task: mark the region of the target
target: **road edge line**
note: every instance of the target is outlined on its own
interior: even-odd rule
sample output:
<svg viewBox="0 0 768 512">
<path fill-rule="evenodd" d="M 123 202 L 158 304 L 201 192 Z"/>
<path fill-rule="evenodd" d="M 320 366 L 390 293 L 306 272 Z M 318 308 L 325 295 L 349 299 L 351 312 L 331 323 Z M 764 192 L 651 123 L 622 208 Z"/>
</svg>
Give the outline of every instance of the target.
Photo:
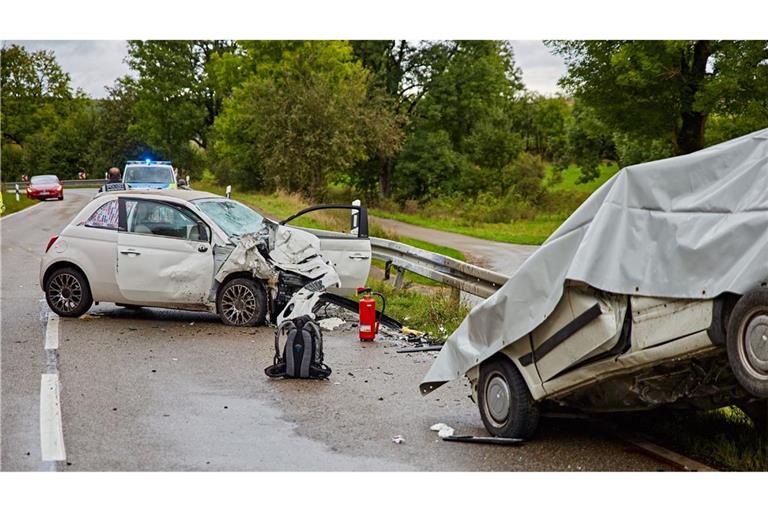
<svg viewBox="0 0 768 512">
<path fill-rule="evenodd" d="M 41 375 L 40 402 L 40 422 L 41 456 L 43 461 L 64 461 L 66 457 L 63 434 L 60 400 L 60 388 L 59 379 L 57 374 L 46 373 Z"/>
<path fill-rule="evenodd" d="M 1 225 L 3 220 L 4 221 L 17 215 L 23 213 L 28 212 L 33 209 L 37 207 L 42 205 L 45 201 L 39 201 L 38 204 L 33 205 L 16 212 L 0 217 L 0 223 Z"/>
</svg>

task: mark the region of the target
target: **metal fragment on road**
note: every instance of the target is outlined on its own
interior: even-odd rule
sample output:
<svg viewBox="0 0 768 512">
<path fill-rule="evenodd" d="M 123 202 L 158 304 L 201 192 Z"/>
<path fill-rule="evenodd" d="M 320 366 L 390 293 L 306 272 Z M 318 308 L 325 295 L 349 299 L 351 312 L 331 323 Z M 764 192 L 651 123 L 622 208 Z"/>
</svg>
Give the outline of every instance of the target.
<svg viewBox="0 0 768 512">
<path fill-rule="evenodd" d="M 400 435 L 398 435 L 394 437 L 393 436 L 392 441 L 396 444 L 401 444 L 405 442 L 405 439 Z"/>
</svg>

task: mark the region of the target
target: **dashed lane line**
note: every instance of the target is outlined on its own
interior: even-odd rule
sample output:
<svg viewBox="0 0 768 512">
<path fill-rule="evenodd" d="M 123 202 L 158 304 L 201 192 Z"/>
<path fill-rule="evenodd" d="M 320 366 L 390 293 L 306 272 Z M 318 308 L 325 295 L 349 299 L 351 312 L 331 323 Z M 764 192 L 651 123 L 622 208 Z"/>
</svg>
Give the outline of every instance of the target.
<svg viewBox="0 0 768 512">
<path fill-rule="evenodd" d="M 58 350 L 59 346 L 59 316 L 53 313 L 49 313 L 47 323 L 45 338 L 45 350 Z"/>
<path fill-rule="evenodd" d="M 40 397 L 40 422 L 41 452 L 43 461 L 64 461 L 66 457 L 63 435 L 60 402 L 60 388 L 58 374 L 42 374 Z"/>
</svg>

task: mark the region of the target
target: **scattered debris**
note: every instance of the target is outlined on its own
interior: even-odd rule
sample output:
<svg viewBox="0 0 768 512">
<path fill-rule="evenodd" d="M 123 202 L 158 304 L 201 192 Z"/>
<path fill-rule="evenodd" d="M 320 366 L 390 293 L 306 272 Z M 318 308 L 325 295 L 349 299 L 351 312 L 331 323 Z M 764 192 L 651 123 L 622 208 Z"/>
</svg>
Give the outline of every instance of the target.
<svg viewBox="0 0 768 512">
<path fill-rule="evenodd" d="M 455 432 L 453 428 L 444 423 L 438 423 L 431 426 L 430 430 L 438 432 L 438 436 L 441 438 L 444 438 L 453 436 Z"/>
<path fill-rule="evenodd" d="M 345 320 L 337 317 L 330 317 L 328 318 L 324 318 L 318 321 L 318 323 L 322 329 L 328 331 L 332 331 L 337 328 L 345 324 Z"/>
<path fill-rule="evenodd" d="M 425 346 L 414 347 L 408 348 L 399 349 L 395 352 L 400 353 L 424 352 L 431 351 L 439 351 L 442 349 L 442 345 L 427 345 Z"/>
<path fill-rule="evenodd" d="M 405 442 L 405 439 L 400 435 L 398 435 L 394 437 L 393 436 L 392 441 L 396 444 L 401 444 Z"/>
<path fill-rule="evenodd" d="M 445 441 L 473 443 L 483 444 L 506 445 L 518 445 L 523 443 L 523 439 L 513 438 L 491 437 L 486 437 L 466 435 L 453 435 L 441 438 Z"/>
</svg>

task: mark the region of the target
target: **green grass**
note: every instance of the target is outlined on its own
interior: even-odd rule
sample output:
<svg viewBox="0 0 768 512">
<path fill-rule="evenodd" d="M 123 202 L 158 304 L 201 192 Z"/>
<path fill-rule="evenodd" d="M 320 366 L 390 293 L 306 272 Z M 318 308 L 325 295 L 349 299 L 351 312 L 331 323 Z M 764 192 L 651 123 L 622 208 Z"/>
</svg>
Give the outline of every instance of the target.
<svg viewBox="0 0 768 512">
<path fill-rule="evenodd" d="M 634 429 L 651 434 L 658 440 L 695 459 L 704 461 L 720 469 L 738 471 L 768 471 L 768 434 L 758 431 L 746 415 L 737 407 L 728 407 L 706 412 L 672 411 L 668 410 L 632 415 L 630 420 Z"/>
<path fill-rule="evenodd" d="M 20 201 L 17 202 L 15 198 L 15 193 L 9 193 L 4 191 L 2 194 L 2 202 L 5 207 L 0 215 L 1 216 L 5 216 L 22 210 L 38 203 L 39 201 L 31 199 L 28 199 L 24 193 L 20 194 Z"/>
<path fill-rule="evenodd" d="M 575 165 L 571 165 L 561 172 L 562 180 L 552 183 L 553 169 L 549 167 L 545 181 L 547 189 L 551 191 L 570 191 L 575 192 L 590 193 L 597 189 L 615 174 L 619 170 L 617 164 L 613 163 L 603 163 L 598 168 L 600 173 L 598 178 L 592 181 L 585 183 L 577 183 L 581 176 L 581 168 Z"/>
<path fill-rule="evenodd" d="M 429 294 L 407 288 L 395 289 L 390 282 L 369 278 L 368 283 L 369 287 L 384 294 L 386 298 L 386 314 L 400 321 L 404 326 L 426 332 L 436 339 L 443 339 L 455 330 L 469 312 L 469 307 L 456 301 L 452 296 L 450 289 L 437 287 L 431 289 Z"/>
<path fill-rule="evenodd" d="M 539 215 L 531 220 L 523 220 L 507 223 L 482 223 L 468 224 L 460 219 L 452 219 L 428 217 L 422 214 L 409 214 L 378 209 L 369 210 L 372 215 L 396 220 L 433 229 L 461 234 L 478 238 L 509 243 L 532 245 L 539 245 L 566 219 L 568 215 Z"/>
<path fill-rule="evenodd" d="M 553 194 L 550 202 L 555 204 L 550 206 L 556 213 L 530 211 L 530 218 L 506 222 L 473 222 L 465 218 L 443 214 L 435 215 L 425 211 L 417 213 L 407 213 L 380 208 L 372 209 L 371 214 L 379 217 L 392 219 L 429 228 L 471 236 L 478 238 L 516 244 L 538 245 L 544 242 L 570 214 L 577 206 L 618 171 L 615 163 L 600 164 L 600 174 L 598 178 L 587 183 L 578 183 L 581 173 L 579 166 L 572 165 L 562 171 L 561 180 L 553 182 L 553 170 L 548 168 L 545 184 L 547 191 Z"/>
</svg>

